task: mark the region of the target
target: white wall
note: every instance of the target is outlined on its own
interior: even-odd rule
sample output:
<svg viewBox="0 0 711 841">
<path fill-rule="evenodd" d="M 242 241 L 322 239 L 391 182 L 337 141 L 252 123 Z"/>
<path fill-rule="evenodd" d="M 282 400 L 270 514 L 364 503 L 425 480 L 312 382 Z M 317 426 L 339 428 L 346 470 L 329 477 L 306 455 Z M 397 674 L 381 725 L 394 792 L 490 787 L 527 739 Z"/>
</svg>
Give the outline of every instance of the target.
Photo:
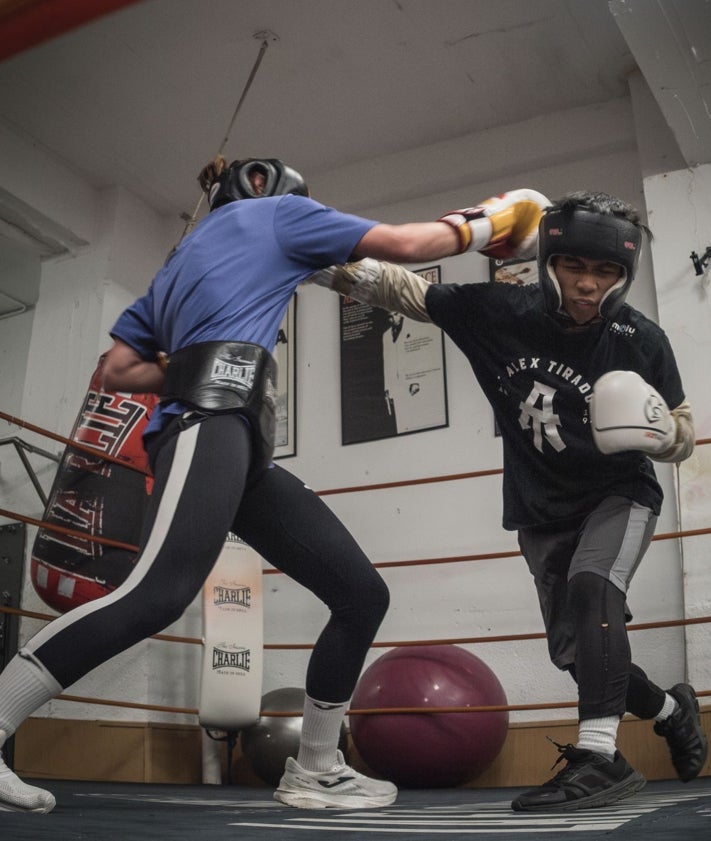
<svg viewBox="0 0 711 841">
<path fill-rule="evenodd" d="M 10 415 L 21 416 L 35 312 L 34 307 L 39 294 L 41 267 L 39 256 L 24 245 L 0 235 L 0 313 L 6 313 L 4 317 L 0 316 L 0 410 Z M 39 514 L 42 508 L 40 497 L 31 484 L 13 443 L 13 439 L 29 440 L 16 426 L 0 421 L 0 440 L 5 442 L 0 448 L 0 506 L 15 511 L 15 502 L 19 503 L 24 514 Z M 53 461 L 33 456 L 25 451 L 25 455 L 46 482 L 53 475 L 56 465 Z M 35 441 L 36 445 L 51 453 L 55 450 L 47 441 Z M 4 525 L 9 520 L 2 518 L 0 522 Z M 29 307 L 21 313 L 22 305 Z"/>
<path fill-rule="evenodd" d="M 344 209 L 356 202 L 362 215 L 389 221 L 432 218 L 510 187 L 529 186 L 555 197 L 571 189 L 595 189 L 613 192 L 645 209 L 645 194 L 630 101 L 616 100 L 608 105 L 559 114 L 477 137 L 413 151 L 399 162 L 388 159 L 366 162 L 311 180 L 314 195 Z M 181 230 L 175 220 L 162 219 L 121 189 L 98 195 L 86 187 L 81 205 L 72 204 L 65 241 L 86 241 L 43 263 L 40 291 L 26 367 L 22 355 L 17 356 L 17 383 L 24 377 L 22 413 L 27 420 L 65 434 L 69 431 L 97 358 L 108 342 L 106 331 L 125 304 L 142 291 Z M 445 340 L 450 427 L 387 440 L 342 447 L 340 441 L 338 301 L 324 289 L 306 288 L 300 291 L 297 319 L 297 456 L 280 462 L 318 490 L 498 468 L 501 463 L 500 441 L 494 437 L 493 418 L 462 355 Z M 325 497 L 375 562 L 514 551 L 516 535 L 502 531 L 499 476 Z M 392 605 L 378 640 L 441 639 L 539 632 L 542 627 L 534 591 L 521 557 L 392 569 L 383 572 L 392 592 Z M 73 694 L 196 707 L 199 648 L 153 641 L 141 644 L 71 688 Z M 572 682 L 549 665 L 543 640 L 470 646 L 496 672 L 512 703 L 571 701 L 576 696 Z M 655 542 L 639 572 L 630 597 L 636 621 L 670 620 L 683 614 L 682 576 L 675 542 Z M 325 611 L 306 591 L 279 574 L 265 579 L 267 643 L 313 642 L 325 618 Z M 665 686 L 684 678 L 684 634 L 674 629 L 633 634 L 633 649 L 638 660 Z M 307 652 L 265 652 L 265 692 L 281 686 L 303 686 Z M 175 716 L 52 701 L 42 713 L 64 717 L 174 720 Z M 486 280 L 487 262 L 478 255 L 464 255 L 441 262 L 443 282 Z M 654 279 L 647 254 L 629 300 L 656 318 L 657 312 Z M 660 474 L 670 501 L 660 523 L 660 533 L 676 529 L 673 469 L 661 467 Z M 172 631 L 189 636 L 200 636 L 200 613 L 194 605 Z M 459 180 L 437 180 L 444 170 L 477 158 L 477 168 L 458 167 Z M 43 172 L 59 190 L 69 176 L 44 164 Z M 564 717 L 570 711 L 513 715 L 514 720 Z M 61 207 L 43 206 L 43 215 L 61 228 Z M 19 482 L 15 502 L 38 508 Z M 681 189 L 666 195 L 672 215 L 683 198 Z M 43 609 L 28 585 L 25 607 Z M 21 184 L 14 184 L 19 198 L 32 205 Z M 28 635 L 38 624 L 27 620 L 22 631 Z M 366 205 L 371 184 L 377 206 Z M 374 648 L 368 662 L 383 652 Z"/>
<path fill-rule="evenodd" d="M 38 296 L 41 269 L 39 257 L 17 243 L 0 236 L 0 406 L 5 413 L 19 414 L 25 380 L 25 371 L 29 350 L 33 317 L 33 308 Z M 29 306 L 25 312 L 20 312 L 24 303 Z M 7 437 L 3 431 L 0 435 L 0 440 Z"/>
<path fill-rule="evenodd" d="M 687 396 L 694 410 L 697 439 L 711 438 L 711 394 L 709 388 L 709 365 L 711 361 L 711 264 L 700 276 L 695 274 L 690 256 L 692 250 L 701 256 L 711 244 L 711 165 L 667 173 L 645 179 L 645 191 L 656 236 L 653 246 L 659 302 L 660 318 L 673 344 L 684 379 Z M 711 445 L 702 445 L 680 468 L 680 525 L 685 530 L 709 529 L 711 513 Z M 683 577 L 684 617 L 691 619 L 711 615 L 711 568 L 708 561 L 710 539 L 708 535 L 686 537 L 681 544 L 682 554 L 677 572 Z M 687 626 L 686 635 L 688 672 L 690 680 L 703 689 L 711 687 L 711 625 L 705 623 Z"/>
</svg>

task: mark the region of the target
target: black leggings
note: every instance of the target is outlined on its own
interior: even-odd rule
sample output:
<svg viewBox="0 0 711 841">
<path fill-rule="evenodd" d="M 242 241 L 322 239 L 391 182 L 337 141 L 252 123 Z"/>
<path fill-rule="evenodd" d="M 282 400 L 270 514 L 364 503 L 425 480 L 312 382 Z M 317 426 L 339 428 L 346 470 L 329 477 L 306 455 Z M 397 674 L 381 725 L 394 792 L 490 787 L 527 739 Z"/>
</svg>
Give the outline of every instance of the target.
<svg viewBox="0 0 711 841">
<path fill-rule="evenodd" d="M 568 599 L 571 612 L 575 616 L 576 634 L 575 674 L 579 688 L 579 715 L 581 720 L 600 716 L 615 715 L 623 716 L 626 708 L 626 697 L 631 660 L 630 647 L 625 624 L 625 594 L 611 583 L 594 572 L 582 572 L 572 577 L 568 584 Z"/>
<path fill-rule="evenodd" d="M 568 595 L 570 606 L 576 617 L 576 663 L 568 669 L 578 684 L 580 697 L 579 714 L 581 720 L 600 716 L 619 715 L 629 712 L 643 719 L 653 718 L 662 708 L 665 698 L 665 692 L 650 680 L 642 669 L 631 662 L 630 647 L 624 620 L 625 614 L 625 595 L 610 582 L 593 573 L 585 572 L 573 576 L 569 583 Z"/>
<path fill-rule="evenodd" d="M 585 719 L 630 713 L 642 718 L 652 718 L 662 709 L 665 695 L 630 659 L 630 646 L 625 622 L 630 619 L 626 604 L 627 589 L 652 537 L 656 518 L 649 509 L 623 497 L 607 497 L 586 517 L 563 524 L 519 530 L 519 544 L 535 581 L 546 629 L 550 657 L 555 665 L 570 672 L 579 685 L 579 717 Z"/>
<path fill-rule="evenodd" d="M 277 465 L 250 476 L 251 432 L 244 420 L 235 414 L 177 419 L 148 447 L 154 474 L 154 483 L 135 566 L 126 581 L 111 594 L 78 607 L 44 627 L 27 645 L 64 689 L 108 659 L 175 622 L 198 595 L 221 550 L 228 531 L 233 531 L 273 565 L 315 594 L 331 611 L 330 618 L 318 639 L 308 665 L 305 687 L 311 698 L 342 703 L 351 697 L 366 655 L 389 605 L 388 587 L 347 530 L 325 504 L 298 479 Z"/>
</svg>

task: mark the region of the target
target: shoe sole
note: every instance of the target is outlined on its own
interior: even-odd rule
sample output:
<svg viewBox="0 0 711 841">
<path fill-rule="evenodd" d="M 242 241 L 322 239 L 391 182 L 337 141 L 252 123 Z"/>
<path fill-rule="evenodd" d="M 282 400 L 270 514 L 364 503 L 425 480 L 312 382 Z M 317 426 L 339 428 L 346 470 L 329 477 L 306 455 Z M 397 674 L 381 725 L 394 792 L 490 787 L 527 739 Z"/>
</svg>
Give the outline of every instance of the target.
<svg viewBox="0 0 711 841">
<path fill-rule="evenodd" d="M 42 807 L 31 809 L 24 808 L 5 803 L 0 803 L 0 811 L 35 814 L 47 814 L 53 810 L 56 804 L 54 803 L 50 806 Z"/>
<path fill-rule="evenodd" d="M 607 806 L 633 795 L 646 785 L 646 777 L 635 771 L 634 774 L 612 787 L 593 795 L 557 804 L 523 805 L 514 800 L 510 806 L 514 811 L 537 812 L 559 812 L 601 807 Z"/>
<path fill-rule="evenodd" d="M 342 795 L 338 800 L 320 797 L 316 794 L 309 794 L 302 791 L 296 792 L 278 790 L 274 792 L 273 798 L 287 806 L 303 809 L 324 809 L 328 808 L 339 809 L 362 809 L 387 806 L 395 802 L 397 795 L 344 798 Z"/>
</svg>

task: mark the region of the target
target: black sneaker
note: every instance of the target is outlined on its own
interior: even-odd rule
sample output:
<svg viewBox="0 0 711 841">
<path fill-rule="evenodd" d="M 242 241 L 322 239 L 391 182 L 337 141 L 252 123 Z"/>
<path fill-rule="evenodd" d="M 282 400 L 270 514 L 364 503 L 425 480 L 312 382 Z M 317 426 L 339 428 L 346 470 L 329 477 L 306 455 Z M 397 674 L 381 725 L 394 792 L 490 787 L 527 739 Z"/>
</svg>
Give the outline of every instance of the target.
<svg viewBox="0 0 711 841">
<path fill-rule="evenodd" d="M 609 805 L 633 794 L 642 788 L 646 782 L 645 778 L 631 767 L 618 751 L 611 762 L 601 754 L 588 750 L 576 748 L 570 744 L 563 746 L 554 742 L 561 755 L 555 764 L 565 759 L 568 764 L 550 780 L 541 786 L 525 791 L 512 802 L 511 806 L 514 811 L 568 811 Z"/>
<path fill-rule="evenodd" d="M 668 719 L 654 723 L 654 731 L 665 738 L 670 749 L 672 762 L 680 779 L 684 782 L 688 782 L 697 776 L 705 764 L 708 754 L 707 738 L 701 726 L 698 701 L 694 690 L 690 685 L 679 683 L 667 691 L 679 703 L 679 707 Z"/>
</svg>

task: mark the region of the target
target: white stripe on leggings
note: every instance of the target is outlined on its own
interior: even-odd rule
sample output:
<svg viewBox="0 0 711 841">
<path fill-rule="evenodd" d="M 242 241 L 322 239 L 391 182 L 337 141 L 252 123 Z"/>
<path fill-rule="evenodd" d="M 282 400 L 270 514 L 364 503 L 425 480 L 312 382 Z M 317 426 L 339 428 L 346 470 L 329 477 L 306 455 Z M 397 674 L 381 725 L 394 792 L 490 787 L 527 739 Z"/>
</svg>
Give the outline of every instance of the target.
<svg viewBox="0 0 711 841">
<path fill-rule="evenodd" d="M 98 599 L 86 603 L 55 619 L 36 634 L 24 648 L 33 652 L 55 635 L 77 621 L 119 600 L 139 585 L 149 570 L 164 542 L 173 520 L 196 447 L 197 438 L 201 424 L 197 423 L 179 433 L 171 469 L 152 529 L 142 553 L 128 577 L 116 590 Z"/>
</svg>

